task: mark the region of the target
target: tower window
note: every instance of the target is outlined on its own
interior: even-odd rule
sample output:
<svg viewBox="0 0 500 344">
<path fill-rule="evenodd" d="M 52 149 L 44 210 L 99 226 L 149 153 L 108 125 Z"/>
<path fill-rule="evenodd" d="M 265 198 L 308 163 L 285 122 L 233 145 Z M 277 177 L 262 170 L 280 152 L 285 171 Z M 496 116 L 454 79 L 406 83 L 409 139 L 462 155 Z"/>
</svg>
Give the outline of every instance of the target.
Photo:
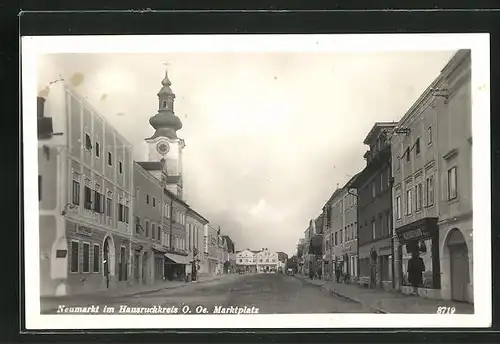
<svg viewBox="0 0 500 344">
<path fill-rule="evenodd" d="M 90 136 L 87 132 L 85 135 L 85 146 L 87 150 L 91 150 L 92 149 L 92 145 Z"/>
<path fill-rule="evenodd" d="M 162 106 L 160 107 L 164 108 L 167 108 L 167 101 L 165 100 L 163 101 L 162 102 Z"/>
</svg>

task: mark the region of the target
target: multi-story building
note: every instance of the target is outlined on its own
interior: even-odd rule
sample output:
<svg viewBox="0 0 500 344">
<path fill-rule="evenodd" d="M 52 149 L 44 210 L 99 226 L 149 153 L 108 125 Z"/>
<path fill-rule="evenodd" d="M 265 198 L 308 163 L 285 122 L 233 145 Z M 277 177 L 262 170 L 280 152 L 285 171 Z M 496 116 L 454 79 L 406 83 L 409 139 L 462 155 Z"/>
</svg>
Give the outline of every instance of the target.
<svg viewBox="0 0 500 344">
<path fill-rule="evenodd" d="M 207 258 L 204 251 L 204 227 L 210 222 L 194 210 L 190 208 L 187 214 L 187 239 L 189 255 L 189 259 L 193 262 L 192 267 L 191 275 L 196 279 L 197 272 L 201 272 L 201 267 L 207 265 Z"/>
<path fill-rule="evenodd" d="M 325 249 L 325 271 L 327 275 L 325 279 L 332 275 L 331 269 L 340 268 L 343 274 L 350 277 L 350 279 L 355 280 L 357 276 L 357 211 L 357 195 L 351 192 L 346 188 L 337 188 L 324 207 L 324 214 L 326 221 L 325 230 L 327 231 L 323 237 L 323 241 Z"/>
<path fill-rule="evenodd" d="M 277 272 L 278 266 L 278 255 L 276 252 L 272 252 L 267 249 L 268 248 L 263 248 L 262 250 L 256 253 L 257 271 L 257 272 L 261 273 L 268 272 Z"/>
<path fill-rule="evenodd" d="M 249 273 L 256 273 L 257 271 L 257 253 L 260 251 L 255 251 L 248 249 L 244 249 L 246 250 L 238 251 L 236 253 L 236 257 L 237 261 L 236 262 L 238 271 Z"/>
<path fill-rule="evenodd" d="M 420 295 L 431 298 L 450 299 L 460 301 L 473 302 L 472 249 L 472 159 L 470 67 L 470 51 L 462 50 L 457 53 L 399 122 L 392 139 L 393 153 L 394 196 L 395 212 L 394 217 L 395 231 L 399 240 L 397 270 L 402 291 L 407 293 L 412 291 L 409 284 L 407 265 L 413 251 L 417 252 L 424 262 L 423 282 L 418 291 Z"/>
<path fill-rule="evenodd" d="M 345 188 L 351 193 L 357 194 L 358 242 L 359 270 L 358 279 L 361 284 L 368 284 L 372 287 L 388 289 L 393 289 L 393 261 L 394 251 L 392 236 L 392 201 L 391 150 L 389 135 L 397 123 L 377 122 L 372 128 L 363 143 L 370 146 L 369 150 L 365 153 L 366 167 L 346 184 Z M 357 189 L 356 193 L 350 189 Z"/>
<path fill-rule="evenodd" d="M 308 274 L 312 273 L 315 275 L 321 273 L 323 263 L 322 259 L 323 253 L 322 254 L 323 246 L 323 214 L 321 214 L 315 219 L 311 219 L 309 222 L 309 226 L 305 232 L 305 237 L 306 241 L 304 254 L 305 258 L 304 264 L 305 270 L 304 272 Z"/>
<path fill-rule="evenodd" d="M 132 169 L 131 146 L 84 98 L 64 83 L 51 84 L 50 95 L 38 98 L 39 171 L 40 247 L 40 295 L 62 295 L 104 288 L 112 288 L 119 284 L 126 284 L 130 275 L 130 244 L 132 216 Z"/>
<path fill-rule="evenodd" d="M 144 168 L 143 165 L 147 168 L 147 164 L 134 162 L 133 169 L 133 176 L 135 192 L 134 197 L 134 225 L 132 243 L 132 251 L 133 279 L 135 283 L 151 283 L 164 280 L 164 255 L 166 251 L 163 247 L 167 224 L 163 217 L 163 206 L 164 202 L 161 182 Z"/>
<path fill-rule="evenodd" d="M 163 262 L 163 277 L 169 280 L 183 279 L 187 273 L 191 273 L 191 261 L 188 256 L 186 237 L 186 215 L 189 205 L 183 200 L 182 187 L 182 151 L 185 146 L 184 140 L 178 137 L 177 133 L 182 127 L 182 122 L 174 113 L 174 103 L 175 95 L 170 88 L 171 84 L 166 71 L 158 95 L 158 112 L 148 120 L 155 131 L 152 136 L 145 140 L 148 150 L 148 161 L 138 163 L 142 168 L 159 181 L 159 199 L 154 201 L 146 194 L 143 198 L 147 206 L 149 201 L 155 213 L 157 208 L 161 218 L 162 238 L 158 241 L 157 234 L 158 223 L 154 223 L 156 229 L 151 232 L 151 240 L 158 242 L 161 246 L 153 247 L 154 252 L 152 255 L 155 277 L 160 278 L 161 265 Z M 144 227 L 146 235 L 148 229 Z"/>
<path fill-rule="evenodd" d="M 219 270 L 220 258 L 219 240 L 220 230 L 212 225 L 208 223 L 205 227 L 205 233 L 204 231 L 205 239 L 205 252 L 207 259 L 207 264 L 203 270 L 202 268 L 202 273 L 206 274 L 213 275 L 217 274 Z"/>
</svg>

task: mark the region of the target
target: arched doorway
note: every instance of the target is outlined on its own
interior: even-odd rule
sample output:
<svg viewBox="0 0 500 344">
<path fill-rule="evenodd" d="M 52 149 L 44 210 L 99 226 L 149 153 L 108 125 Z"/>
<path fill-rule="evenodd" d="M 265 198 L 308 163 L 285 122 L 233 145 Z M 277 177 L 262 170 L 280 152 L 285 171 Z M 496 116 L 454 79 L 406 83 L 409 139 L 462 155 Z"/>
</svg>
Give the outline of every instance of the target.
<svg viewBox="0 0 500 344">
<path fill-rule="evenodd" d="M 378 286 L 377 279 L 377 267 L 378 255 L 376 251 L 374 250 L 373 250 L 370 255 L 370 283 L 371 287 L 376 287 Z"/>
<path fill-rule="evenodd" d="M 110 277 L 115 275 L 115 248 L 113 238 L 110 236 L 106 236 L 104 240 L 103 247 L 103 270 L 104 276 L 107 280 L 109 282 Z M 109 287 L 109 283 L 107 286 Z"/>
<path fill-rule="evenodd" d="M 464 237 L 459 229 L 455 228 L 449 232 L 446 243 L 449 251 L 450 259 L 451 298 L 452 300 L 465 302 L 468 301 L 469 267 L 468 249 Z"/>
</svg>

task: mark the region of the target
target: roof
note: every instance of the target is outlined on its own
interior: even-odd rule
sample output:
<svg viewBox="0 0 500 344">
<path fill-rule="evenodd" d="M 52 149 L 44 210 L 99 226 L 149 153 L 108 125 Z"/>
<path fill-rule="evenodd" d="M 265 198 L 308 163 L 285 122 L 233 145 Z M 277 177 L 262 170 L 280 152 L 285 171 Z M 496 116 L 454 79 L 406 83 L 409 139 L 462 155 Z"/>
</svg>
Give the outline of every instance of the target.
<svg viewBox="0 0 500 344">
<path fill-rule="evenodd" d="M 355 188 L 356 186 L 356 182 L 358 178 L 362 171 L 356 174 L 347 182 L 343 188 L 347 189 L 351 188 Z"/>
<path fill-rule="evenodd" d="M 147 171 L 154 171 L 163 170 L 163 163 L 160 161 L 150 161 L 152 162 L 147 161 L 145 162 L 135 162 Z"/>
<path fill-rule="evenodd" d="M 397 126 L 397 122 L 376 122 L 372 127 L 371 129 L 365 138 L 363 142 L 365 144 L 370 144 L 373 139 L 373 138 L 377 137 L 381 130 L 386 128 L 388 129 L 392 129 L 396 127 Z"/>
<path fill-rule="evenodd" d="M 187 213 L 192 213 L 202 220 L 203 223 L 204 221 L 207 225 L 209 222 L 209 220 L 204 217 L 192 208 L 190 206 L 187 211 L 189 212 Z"/>
</svg>

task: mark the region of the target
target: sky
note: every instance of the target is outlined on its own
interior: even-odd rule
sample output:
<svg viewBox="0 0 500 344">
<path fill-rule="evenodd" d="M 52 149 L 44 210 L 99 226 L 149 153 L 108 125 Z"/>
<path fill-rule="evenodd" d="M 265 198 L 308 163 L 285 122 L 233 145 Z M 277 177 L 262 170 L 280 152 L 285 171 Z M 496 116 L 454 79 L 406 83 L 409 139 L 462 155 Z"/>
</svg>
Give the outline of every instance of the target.
<svg viewBox="0 0 500 344">
<path fill-rule="evenodd" d="M 184 126 L 177 134 L 187 142 L 183 154 L 184 199 L 195 209 L 233 239 L 237 250 L 266 248 L 292 255 L 310 220 L 316 217 L 337 186 L 341 187 L 365 166 L 363 139 L 376 121 L 398 121 L 439 73 L 455 52 L 451 51 L 420 52 L 382 52 L 378 53 L 318 52 L 248 53 L 199 52 L 160 54 L 70 54 L 44 55 L 39 58 L 37 80 L 39 91 L 60 77 L 69 79 L 77 72 L 84 76 L 83 81 L 76 88 L 113 126 L 133 144 L 135 160 L 147 161 L 145 138 L 155 132 L 148 122 L 158 109 L 157 95 L 166 67 L 176 98 L 174 109 Z"/>
</svg>

